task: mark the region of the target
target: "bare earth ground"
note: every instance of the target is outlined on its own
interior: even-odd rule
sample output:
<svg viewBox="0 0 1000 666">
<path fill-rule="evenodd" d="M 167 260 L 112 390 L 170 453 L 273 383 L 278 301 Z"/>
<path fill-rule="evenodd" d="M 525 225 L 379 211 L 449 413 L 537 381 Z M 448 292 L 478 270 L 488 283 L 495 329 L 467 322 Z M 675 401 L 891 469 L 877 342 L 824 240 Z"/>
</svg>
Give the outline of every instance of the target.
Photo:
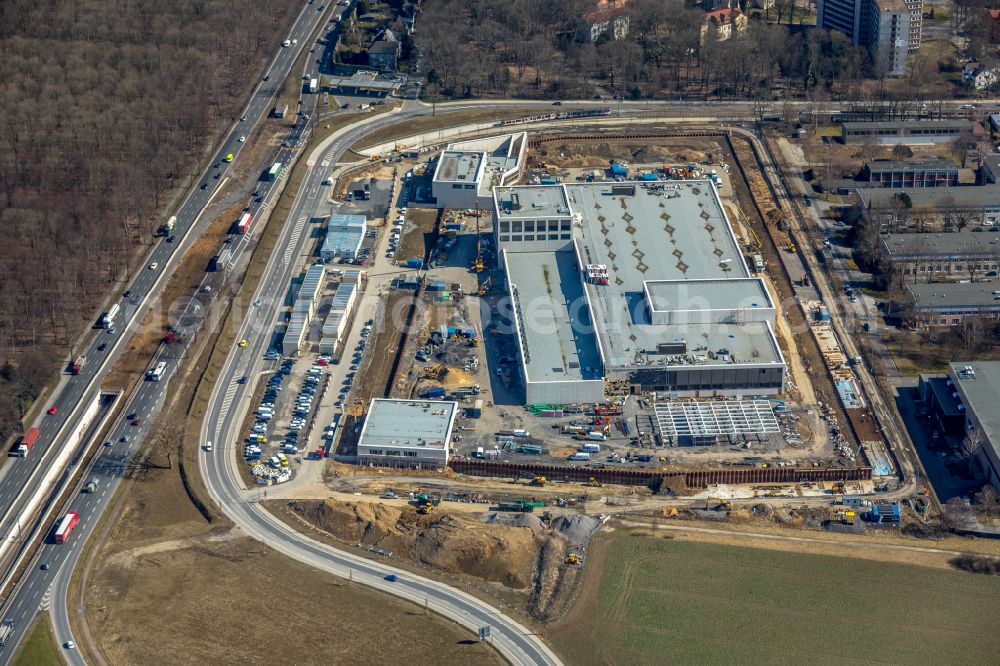
<svg viewBox="0 0 1000 666">
<path fill-rule="evenodd" d="M 1000 578 L 894 564 L 657 538 L 620 531 L 598 537 L 591 547 L 579 597 L 571 612 L 548 633 L 567 664 L 628 664 L 715 663 L 767 664 L 922 663 L 974 664 L 994 661 L 1000 647 L 1000 619 L 979 609 L 992 604 L 1000 590 Z"/>
<path fill-rule="evenodd" d="M 106 542 L 90 545 L 98 551 L 84 591 L 84 614 L 99 648 L 110 664 L 156 663 L 167 653 L 175 663 L 387 663 L 393 661 L 454 664 L 485 660 L 492 664 L 499 660 L 492 648 L 469 642 L 468 632 L 413 605 L 315 571 L 241 535 L 216 514 L 214 524 L 207 523 L 185 492 L 176 463 L 172 469 L 150 470 L 125 486 L 122 511 Z M 170 387 L 172 400 L 159 422 L 180 422 L 190 413 L 184 458 L 194 489 L 202 487 L 197 474 L 197 421 L 204 408 L 202 395 L 191 402 L 195 381 L 202 375 L 209 384 L 219 363 L 209 348 L 185 369 L 189 374 Z M 288 202 L 282 198 L 243 283 L 252 289 L 284 215 Z M 219 349 L 223 356 L 232 339 L 231 321 L 226 320 Z M 179 284 L 190 289 L 184 277 Z"/>
</svg>

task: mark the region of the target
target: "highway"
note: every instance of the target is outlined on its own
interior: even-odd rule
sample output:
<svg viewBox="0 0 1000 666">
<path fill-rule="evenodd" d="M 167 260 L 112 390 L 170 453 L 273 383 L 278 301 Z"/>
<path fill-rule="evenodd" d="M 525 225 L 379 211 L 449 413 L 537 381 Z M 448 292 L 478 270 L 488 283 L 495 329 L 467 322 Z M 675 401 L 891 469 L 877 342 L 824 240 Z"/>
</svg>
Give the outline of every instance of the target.
<svg viewBox="0 0 1000 666">
<path fill-rule="evenodd" d="M 121 296 L 115 296 L 107 305 L 118 303 L 121 309 L 112 328 L 96 330 L 74 356 L 86 355 L 87 361 L 79 375 L 66 377 L 43 407 L 56 407 L 56 414 L 45 414 L 35 424 L 40 430 L 40 439 L 24 459 L 11 459 L 0 471 L 1 533 L 21 535 L 14 522 L 28 498 L 39 491 L 40 477 L 78 421 L 83 400 L 97 390 L 120 353 L 123 344 L 139 326 L 148 307 L 154 301 L 179 257 L 204 229 L 199 218 L 227 178 L 230 165 L 222 160 L 231 152 L 237 161 L 246 137 L 269 115 L 275 96 L 324 15 L 313 5 L 305 4 L 287 35 L 299 43 L 288 48 L 281 47 L 266 70 L 267 81 L 259 82 L 238 121 L 234 122 L 178 210 L 171 243 L 164 237 L 156 238 L 142 268 L 134 275 Z M 116 424 L 111 447 L 102 447 L 94 472 L 105 482 L 95 494 L 80 495 L 72 505 L 80 514 L 80 523 L 69 543 L 63 545 L 45 544 L 37 564 L 20 582 L 14 594 L 4 602 L 4 619 L 15 620 L 15 634 L 0 651 L 0 665 L 9 662 L 51 584 L 70 559 L 74 559 L 115 491 L 125 464 L 138 449 L 147 424 L 161 402 L 168 382 L 142 382 L 128 399 L 125 415 L 135 413 L 143 423 L 138 428 L 123 420 Z M 303 139 L 300 134 L 292 135 L 278 160 L 291 158 Z M 159 356 L 169 364 L 165 378 L 171 376 L 183 354 L 170 353 Z M 277 183 L 268 183 L 259 189 L 261 199 L 256 206 L 266 206 Z M 41 561 L 50 564 L 47 572 L 40 569 Z M 58 632 L 60 643 L 69 632 Z M 117 441 L 128 433 L 129 442 Z"/>
<path fill-rule="evenodd" d="M 389 569 L 302 537 L 280 523 L 254 503 L 247 500 L 234 469 L 241 445 L 238 427 L 247 408 L 253 383 L 237 384 L 239 376 L 254 376 L 265 368 L 261 352 L 271 345 L 279 307 L 309 235 L 302 232 L 309 218 L 324 202 L 321 181 L 328 173 L 315 165 L 336 164 L 349 146 L 373 130 L 423 115 L 452 113 L 499 104 L 492 102 L 463 102 L 428 106 L 408 101 L 399 112 L 375 116 L 341 133 L 315 157 L 298 193 L 278 246 L 286 250 L 272 256 L 256 296 L 264 305 L 245 321 L 240 336 L 249 340 L 246 349 L 234 348 L 215 391 L 203 434 L 218 444 L 212 454 L 203 456 L 202 467 L 210 492 L 232 519 L 249 532 L 277 550 L 344 577 L 352 571 L 356 580 L 422 603 L 467 626 L 491 625 L 496 647 L 515 663 L 559 663 L 542 642 L 499 612 L 448 587 L 401 572 L 401 580 L 391 584 L 382 579 Z M 301 51 L 311 45 L 310 37 L 323 13 L 306 4 L 287 36 L 299 44 L 279 49 L 263 80 L 254 91 L 239 121 L 235 122 L 176 213 L 177 219 L 173 242 L 160 238 L 118 302 L 122 309 L 114 329 L 97 331 L 76 355 L 86 354 L 87 362 L 80 375 L 67 379 L 44 407 L 57 406 L 57 413 L 39 418 L 40 440 L 24 460 L 11 460 L 0 473 L 0 505 L 5 511 L 0 525 L 6 534 L 11 531 L 10 518 L 36 488 L 38 474 L 77 415 L 83 399 L 99 386 L 125 340 L 133 333 L 179 256 L 200 232 L 200 216 L 226 179 L 229 165 L 222 161 L 229 152 L 239 156 L 241 136 L 248 136 L 269 112 L 275 95 Z M 0 663 L 7 663 L 54 581 L 61 611 L 55 613 L 59 642 L 72 639 L 65 610 L 65 593 L 71 572 L 82 547 L 117 488 L 126 463 L 137 450 L 147 425 L 162 401 L 168 382 L 142 382 L 128 399 L 125 414 L 136 413 L 144 425 L 136 427 L 123 420 L 116 423 L 110 447 L 102 447 L 93 472 L 102 480 L 97 493 L 77 496 L 72 505 L 82 519 L 68 545 L 45 544 L 33 568 L 7 602 L 3 615 L 14 620 L 18 631 L 0 653 Z M 617 104 L 627 110 L 660 111 L 672 118 L 680 107 L 708 113 L 717 108 L 752 109 L 752 103 L 710 103 L 649 102 Z M 255 214 L 271 204 L 277 183 L 262 183 L 251 209 Z M 288 163 L 306 140 L 304 131 L 291 136 L 276 160 Z M 500 104 L 525 108 L 549 108 L 552 102 L 514 101 Z M 167 377 L 172 376 L 183 354 L 160 355 L 168 364 Z M 566 103 L 566 107 L 612 103 L 592 102 Z M 806 102 L 790 102 L 791 108 L 805 108 Z M 236 247 L 239 251 L 249 244 L 244 237 Z M 956 110 L 958 102 L 947 102 L 947 107 Z M 130 434 L 130 441 L 118 441 L 123 434 Z"/>
</svg>

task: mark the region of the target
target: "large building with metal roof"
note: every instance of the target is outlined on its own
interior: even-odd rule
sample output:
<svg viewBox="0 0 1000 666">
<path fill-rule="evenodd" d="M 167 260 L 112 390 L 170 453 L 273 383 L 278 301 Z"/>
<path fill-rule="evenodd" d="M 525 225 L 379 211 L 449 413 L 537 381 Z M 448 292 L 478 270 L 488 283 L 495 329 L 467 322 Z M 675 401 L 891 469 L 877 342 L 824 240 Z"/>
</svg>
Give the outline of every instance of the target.
<svg viewBox="0 0 1000 666">
<path fill-rule="evenodd" d="M 453 143 L 448 145 L 438 158 L 432 181 L 432 193 L 438 208 L 465 209 L 480 208 L 488 211 L 492 206 L 492 188 L 516 181 L 522 173 L 527 147 L 527 134 L 522 132 Z"/>
<path fill-rule="evenodd" d="M 655 391 L 666 397 L 773 395 L 784 390 L 785 364 L 774 334 L 775 306 L 762 280 L 751 276 L 713 185 L 708 181 L 608 183 L 506 187 L 494 189 L 494 234 L 506 272 L 527 403 L 556 404 L 597 401 L 604 397 L 607 382 L 624 382 L 634 391 Z"/>
<path fill-rule="evenodd" d="M 449 401 L 382 399 L 372 399 L 357 445 L 358 464 L 380 466 L 431 469 L 443 468 L 447 465 L 455 420 L 458 410 L 458 402 Z"/>
</svg>

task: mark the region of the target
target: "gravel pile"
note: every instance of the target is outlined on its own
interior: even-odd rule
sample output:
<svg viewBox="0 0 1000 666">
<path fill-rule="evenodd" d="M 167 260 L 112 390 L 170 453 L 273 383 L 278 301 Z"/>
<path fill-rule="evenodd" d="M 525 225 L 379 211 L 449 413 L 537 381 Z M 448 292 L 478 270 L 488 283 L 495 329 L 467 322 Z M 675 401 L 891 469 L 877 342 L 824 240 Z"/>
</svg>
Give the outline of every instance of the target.
<svg viewBox="0 0 1000 666">
<path fill-rule="evenodd" d="M 596 518 L 589 516 L 579 515 L 561 515 L 556 517 L 551 521 L 550 528 L 556 531 L 566 538 L 570 543 L 578 545 L 584 545 L 600 525 L 600 521 Z"/>
<path fill-rule="evenodd" d="M 538 516 L 528 513 L 489 512 L 483 515 L 482 521 L 487 524 L 496 524 L 514 527 L 526 527 L 537 531 L 541 531 L 545 529 L 544 523 Z"/>
</svg>

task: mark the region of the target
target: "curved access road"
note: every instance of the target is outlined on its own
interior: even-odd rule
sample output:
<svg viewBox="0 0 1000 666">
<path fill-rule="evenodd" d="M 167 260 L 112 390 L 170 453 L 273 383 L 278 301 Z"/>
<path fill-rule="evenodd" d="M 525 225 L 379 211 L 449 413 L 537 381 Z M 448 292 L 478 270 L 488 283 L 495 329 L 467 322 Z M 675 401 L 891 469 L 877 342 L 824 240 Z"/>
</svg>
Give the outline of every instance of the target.
<svg viewBox="0 0 1000 666">
<path fill-rule="evenodd" d="M 491 642 L 506 659 L 515 664 L 558 664 L 562 663 L 538 636 L 485 602 L 449 586 L 336 549 L 303 536 L 273 516 L 247 494 L 238 473 L 241 424 L 252 396 L 254 381 L 240 382 L 241 377 L 253 377 L 265 370 L 264 351 L 271 345 L 279 310 L 292 275 L 299 269 L 297 260 L 305 248 L 309 234 L 302 232 L 307 221 L 323 204 L 321 183 L 329 172 L 322 167 L 336 164 L 349 147 L 368 132 L 418 116 L 431 114 L 433 110 L 420 104 L 406 104 L 402 109 L 347 128 L 315 150 L 307 160 L 307 171 L 277 245 L 281 250 L 270 257 L 254 298 L 263 304 L 247 316 L 236 338 L 249 341 L 244 349 L 234 345 L 216 383 L 202 429 L 202 441 L 214 441 L 213 451 L 200 453 L 202 472 L 209 492 L 225 513 L 250 535 L 282 553 L 317 568 L 422 605 L 466 627 L 474 636 L 480 627 L 490 626 Z M 448 111 L 467 109 L 472 105 L 454 105 Z M 396 582 L 385 580 L 389 574 L 397 574 Z"/>
</svg>

